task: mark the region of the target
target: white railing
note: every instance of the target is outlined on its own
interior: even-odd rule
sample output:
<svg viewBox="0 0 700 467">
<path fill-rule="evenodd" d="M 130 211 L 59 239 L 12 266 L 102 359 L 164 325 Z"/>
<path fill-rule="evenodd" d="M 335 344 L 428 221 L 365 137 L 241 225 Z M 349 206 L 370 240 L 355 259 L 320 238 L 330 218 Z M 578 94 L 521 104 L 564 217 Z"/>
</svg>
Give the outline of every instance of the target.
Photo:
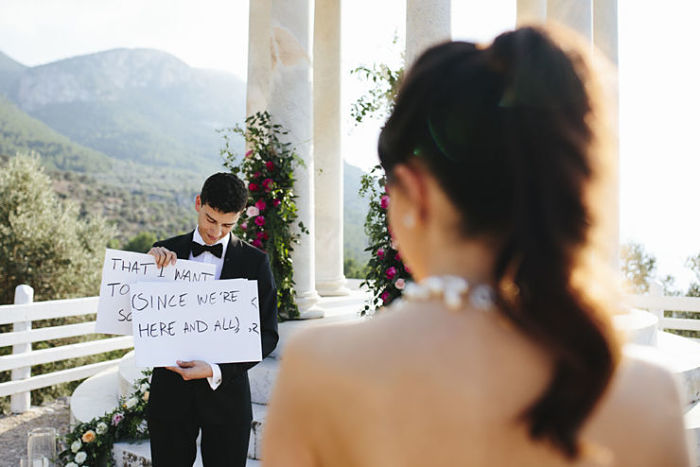
<svg viewBox="0 0 700 467">
<path fill-rule="evenodd" d="M 679 330 L 700 331 L 700 297 L 672 296 L 667 296 L 663 295 L 663 289 L 659 283 L 651 282 L 649 294 L 641 295 L 631 295 L 629 298 L 629 304 L 634 307 L 644 309 L 656 315 L 658 319 L 658 328 L 661 330 Z M 664 311 L 695 313 L 699 313 L 696 318 L 686 318 L 666 317 Z"/>
<path fill-rule="evenodd" d="M 15 305 L 0 305 L 0 324 L 13 324 L 13 331 L 0 334 L 0 347 L 12 345 L 13 351 L 11 355 L 0 356 L 0 371 L 11 371 L 11 381 L 0 383 L 0 396 L 11 396 L 11 410 L 15 413 L 20 413 L 28 410 L 30 406 L 30 391 L 62 383 L 83 379 L 119 363 L 118 359 L 89 364 L 31 377 L 31 366 L 102 353 L 115 350 L 132 348 L 133 344 L 132 336 L 123 336 L 107 338 L 38 350 L 32 350 L 32 343 L 54 339 L 95 334 L 95 321 L 66 325 L 32 329 L 32 321 L 95 314 L 97 310 L 98 297 L 94 297 L 38 302 L 33 302 L 33 289 L 26 285 L 19 285 L 15 291 Z"/>
</svg>

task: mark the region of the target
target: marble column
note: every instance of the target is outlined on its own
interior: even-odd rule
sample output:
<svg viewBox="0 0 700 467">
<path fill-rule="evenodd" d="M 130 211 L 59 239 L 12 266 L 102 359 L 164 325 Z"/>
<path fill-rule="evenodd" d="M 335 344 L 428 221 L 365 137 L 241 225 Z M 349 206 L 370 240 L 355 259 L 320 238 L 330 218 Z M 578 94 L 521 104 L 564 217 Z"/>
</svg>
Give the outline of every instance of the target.
<svg viewBox="0 0 700 467">
<path fill-rule="evenodd" d="M 517 0 L 516 21 L 516 26 L 519 27 L 525 25 L 536 23 L 544 23 L 547 15 L 547 0 Z"/>
<path fill-rule="evenodd" d="M 319 297 L 315 289 L 314 230 L 314 163 L 312 149 L 312 96 L 309 15 L 310 0 L 251 0 L 250 5 L 249 56 L 247 113 L 265 109 L 269 111 L 274 122 L 279 124 L 287 131 L 286 140 L 291 143 L 306 165 L 297 167 L 295 174 L 296 179 L 295 190 L 297 195 L 298 219 L 311 233 L 301 235 L 300 244 L 294 246 L 293 258 L 296 299 L 302 319 L 323 317 L 323 312 L 317 305 Z"/>
<path fill-rule="evenodd" d="M 593 38 L 594 44 L 607 58 L 614 66 L 618 66 L 618 0 L 594 0 L 593 9 Z"/>
<path fill-rule="evenodd" d="M 451 0 L 406 0 L 406 34 L 405 57 L 406 70 L 408 69 L 415 59 L 427 48 L 438 43 L 451 39 Z"/>
<path fill-rule="evenodd" d="M 248 58 L 246 101 L 246 117 L 259 111 L 263 111 L 267 109 L 271 85 L 272 59 L 270 51 L 271 45 L 271 6 L 272 0 L 251 0 L 249 4 Z"/>
<path fill-rule="evenodd" d="M 605 71 L 603 77 L 605 100 L 609 117 L 615 157 L 612 166 L 615 171 L 611 198 L 615 200 L 611 207 L 612 224 L 610 228 L 611 245 L 610 252 L 613 264 L 617 268 L 619 264 L 619 135 L 619 99 L 618 62 L 618 0 L 594 0 L 593 7 L 593 42 L 595 46 L 605 59 L 607 63 L 601 68 Z"/>
<path fill-rule="evenodd" d="M 552 20 L 575 31 L 580 35 L 590 42 L 593 38 L 592 0 L 547 0 L 547 19 Z"/>
<path fill-rule="evenodd" d="M 317 292 L 323 296 L 349 295 L 343 271 L 343 165 L 341 151 L 341 79 L 340 74 L 341 0 L 316 0 L 314 12 L 313 61 L 313 139 L 315 172 L 314 176 L 315 190 L 315 248 L 316 274 L 315 283 Z"/>
</svg>

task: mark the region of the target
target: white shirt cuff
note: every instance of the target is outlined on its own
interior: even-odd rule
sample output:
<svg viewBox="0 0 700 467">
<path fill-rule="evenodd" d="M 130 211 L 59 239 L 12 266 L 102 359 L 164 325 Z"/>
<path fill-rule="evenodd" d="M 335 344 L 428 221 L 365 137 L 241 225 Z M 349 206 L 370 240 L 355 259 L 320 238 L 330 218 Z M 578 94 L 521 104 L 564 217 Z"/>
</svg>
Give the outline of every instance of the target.
<svg viewBox="0 0 700 467">
<path fill-rule="evenodd" d="M 219 365 L 211 363 L 209 363 L 212 370 L 213 375 L 211 377 L 207 377 L 207 380 L 212 390 L 216 390 L 218 388 L 222 381 L 221 371 Z"/>
</svg>

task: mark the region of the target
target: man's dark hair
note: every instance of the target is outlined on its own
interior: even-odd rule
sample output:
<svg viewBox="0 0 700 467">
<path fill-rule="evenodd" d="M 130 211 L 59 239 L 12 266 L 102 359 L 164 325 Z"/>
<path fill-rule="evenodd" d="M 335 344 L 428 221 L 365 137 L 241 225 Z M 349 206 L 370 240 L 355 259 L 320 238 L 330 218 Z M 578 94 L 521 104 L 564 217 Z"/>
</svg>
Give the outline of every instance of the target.
<svg viewBox="0 0 700 467">
<path fill-rule="evenodd" d="M 235 175 L 231 173 L 220 172 L 212 175 L 205 181 L 202 187 L 200 195 L 202 205 L 206 204 L 215 209 L 223 213 L 240 212 L 245 208 L 247 199 L 247 190 L 244 183 Z"/>
</svg>

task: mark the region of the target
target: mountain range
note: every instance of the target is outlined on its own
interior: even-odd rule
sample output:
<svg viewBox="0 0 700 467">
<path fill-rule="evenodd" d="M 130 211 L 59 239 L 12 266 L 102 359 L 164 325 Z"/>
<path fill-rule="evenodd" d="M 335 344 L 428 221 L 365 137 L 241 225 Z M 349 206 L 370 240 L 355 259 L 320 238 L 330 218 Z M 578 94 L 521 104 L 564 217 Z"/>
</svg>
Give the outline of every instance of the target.
<svg viewBox="0 0 700 467">
<path fill-rule="evenodd" d="M 100 199 L 78 200 L 84 211 L 100 212 L 114 222 L 122 240 L 151 225 L 147 208 L 142 220 L 124 222 L 124 210 L 139 204 L 135 198 L 123 202 L 121 208 L 113 204 L 131 196 L 155 205 L 151 208 L 159 213 L 172 211 L 178 222 L 157 224 L 158 233 L 167 234 L 167 230 L 189 225 L 193 222 L 192 197 L 206 175 L 223 168 L 220 153 L 224 140 L 217 131 L 243 123 L 245 113 L 245 83 L 231 73 L 193 68 L 172 55 L 158 50 L 122 48 L 73 57 L 33 67 L 25 66 L 0 51 L 0 155 L 13 156 L 19 152 L 36 152 L 49 169 L 80 174 L 73 177 L 62 174 L 57 188 L 67 190 L 63 196 L 78 193 L 100 194 L 112 203 L 109 210 Z M 363 256 L 364 238 L 362 227 L 367 202 L 357 196 L 362 170 L 345 164 L 345 226 L 346 248 L 356 260 Z M 241 138 L 233 140 L 235 149 L 244 150 Z M 101 186 L 102 191 L 94 192 L 94 183 Z"/>
</svg>

